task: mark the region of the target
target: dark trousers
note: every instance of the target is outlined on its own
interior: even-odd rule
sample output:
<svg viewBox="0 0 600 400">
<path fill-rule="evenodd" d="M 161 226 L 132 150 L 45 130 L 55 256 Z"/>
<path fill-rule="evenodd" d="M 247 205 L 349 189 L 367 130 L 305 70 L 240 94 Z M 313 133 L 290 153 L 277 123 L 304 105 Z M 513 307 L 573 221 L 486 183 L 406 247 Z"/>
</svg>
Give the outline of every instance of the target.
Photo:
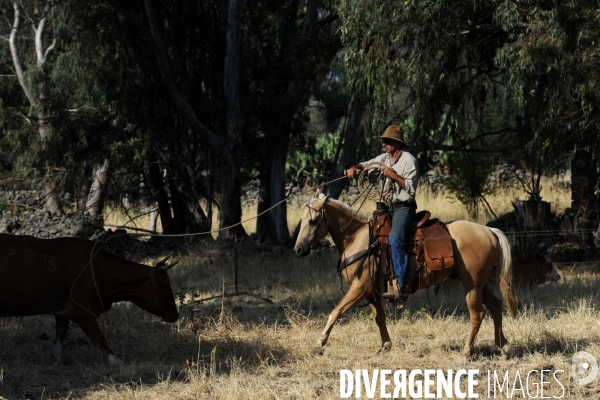
<svg viewBox="0 0 600 400">
<path fill-rule="evenodd" d="M 392 257 L 395 274 L 400 288 L 404 286 L 406 282 L 406 273 L 408 265 L 408 255 L 405 249 L 405 246 L 411 231 L 417 205 L 413 202 L 412 204 L 405 206 L 394 208 L 390 208 L 390 212 L 392 219 L 392 224 L 391 231 L 389 235 L 389 243 L 392 248 Z"/>
</svg>

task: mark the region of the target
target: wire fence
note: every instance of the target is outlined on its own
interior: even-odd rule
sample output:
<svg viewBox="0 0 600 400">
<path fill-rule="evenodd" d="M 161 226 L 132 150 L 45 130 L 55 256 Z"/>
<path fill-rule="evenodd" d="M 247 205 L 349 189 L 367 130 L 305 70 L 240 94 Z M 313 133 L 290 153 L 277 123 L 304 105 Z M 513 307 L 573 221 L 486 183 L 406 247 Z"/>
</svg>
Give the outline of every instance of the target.
<svg viewBox="0 0 600 400">
<path fill-rule="evenodd" d="M 524 237 L 543 236 L 566 235 L 572 235 L 593 234 L 599 231 L 596 229 L 578 229 L 576 230 L 556 230 L 534 231 L 526 231 L 528 230 L 520 231 L 503 231 L 507 236 Z"/>
</svg>

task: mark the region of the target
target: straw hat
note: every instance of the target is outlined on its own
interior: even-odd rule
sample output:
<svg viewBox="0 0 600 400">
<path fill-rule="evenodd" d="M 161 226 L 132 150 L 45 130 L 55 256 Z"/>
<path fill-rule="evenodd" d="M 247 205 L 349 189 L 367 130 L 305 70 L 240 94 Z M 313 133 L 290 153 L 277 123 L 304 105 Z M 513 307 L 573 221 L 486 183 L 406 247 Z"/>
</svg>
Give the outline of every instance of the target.
<svg viewBox="0 0 600 400">
<path fill-rule="evenodd" d="M 400 126 L 394 125 L 390 125 L 392 126 L 388 126 L 384 133 L 380 138 L 383 139 L 388 139 L 397 141 L 401 143 L 406 146 L 408 146 L 408 144 L 404 141 L 403 136 L 403 130 Z"/>
</svg>

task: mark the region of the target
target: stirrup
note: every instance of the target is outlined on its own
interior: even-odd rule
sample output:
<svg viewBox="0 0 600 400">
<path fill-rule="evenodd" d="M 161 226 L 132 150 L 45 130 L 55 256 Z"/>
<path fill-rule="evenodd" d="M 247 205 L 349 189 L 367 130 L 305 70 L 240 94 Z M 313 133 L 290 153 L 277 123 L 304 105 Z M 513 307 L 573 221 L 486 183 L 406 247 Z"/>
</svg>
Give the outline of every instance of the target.
<svg viewBox="0 0 600 400">
<path fill-rule="evenodd" d="M 397 282 L 389 282 L 388 287 L 388 291 L 382 294 L 382 298 L 388 299 L 389 300 L 394 303 L 397 302 L 405 301 L 408 296 L 408 294 L 404 293 L 402 293 L 398 287 Z"/>
</svg>

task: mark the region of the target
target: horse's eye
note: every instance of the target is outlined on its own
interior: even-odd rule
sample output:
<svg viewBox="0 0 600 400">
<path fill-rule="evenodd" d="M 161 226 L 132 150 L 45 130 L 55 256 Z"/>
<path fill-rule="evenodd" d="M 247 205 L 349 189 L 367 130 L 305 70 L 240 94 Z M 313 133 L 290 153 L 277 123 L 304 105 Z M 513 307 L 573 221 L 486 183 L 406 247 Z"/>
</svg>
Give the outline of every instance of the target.
<svg viewBox="0 0 600 400">
<path fill-rule="evenodd" d="M 317 220 L 316 219 L 312 219 L 308 221 L 309 225 L 315 225 L 317 224 Z"/>
</svg>

